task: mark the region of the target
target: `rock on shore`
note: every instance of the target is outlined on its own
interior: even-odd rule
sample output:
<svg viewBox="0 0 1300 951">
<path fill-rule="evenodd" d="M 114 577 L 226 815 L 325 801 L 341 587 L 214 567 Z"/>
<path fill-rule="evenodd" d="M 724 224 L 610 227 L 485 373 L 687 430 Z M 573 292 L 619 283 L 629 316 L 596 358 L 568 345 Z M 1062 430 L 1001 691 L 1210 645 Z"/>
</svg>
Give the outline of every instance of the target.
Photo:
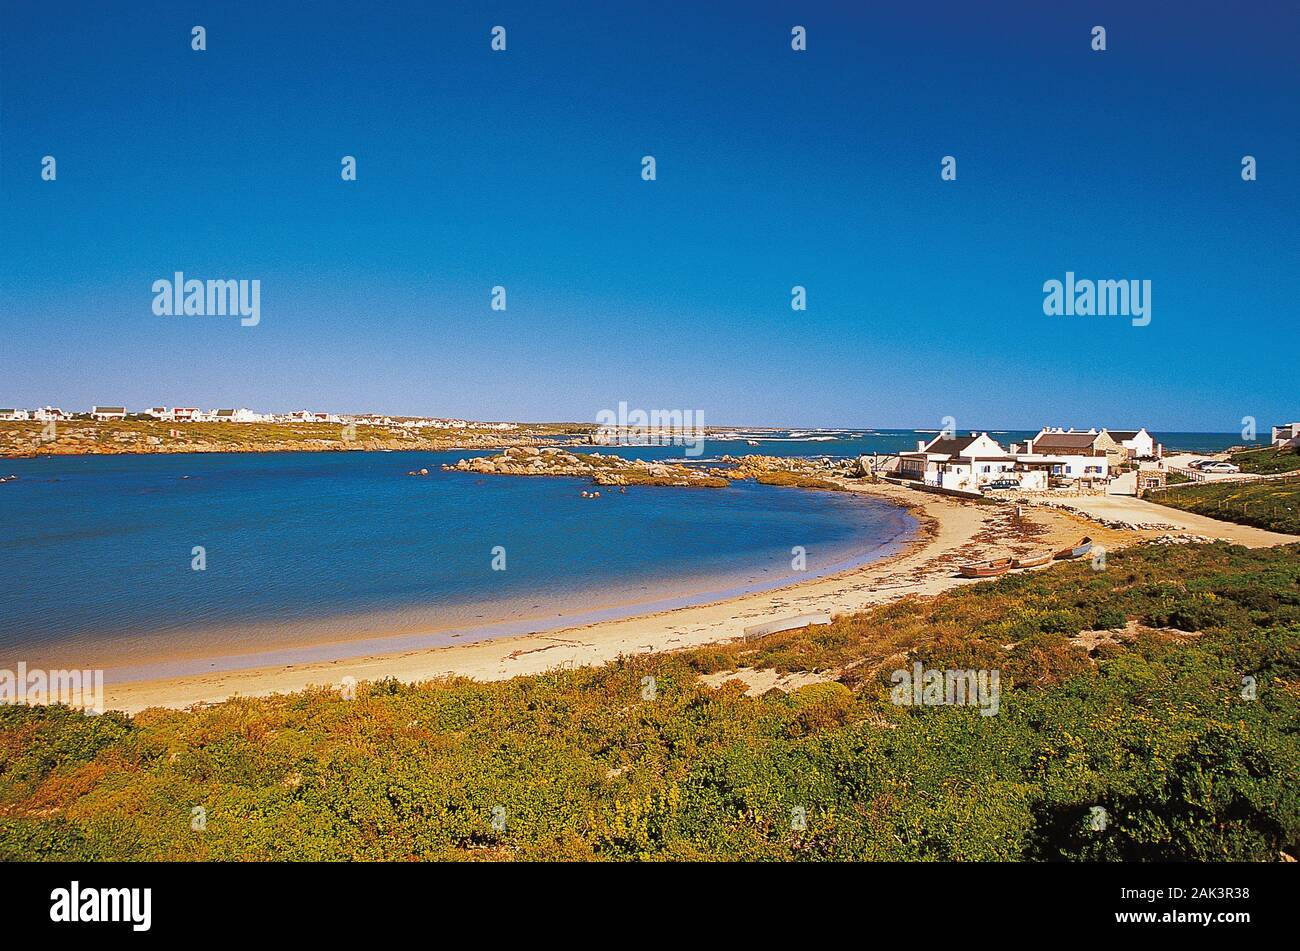
<svg viewBox="0 0 1300 951">
<path fill-rule="evenodd" d="M 724 487 L 730 484 L 728 477 L 718 471 L 643 460 L 629 460 L 599 453 L 579 454 L 556 447 L 512 447 L 497 455 L 460 460 L 453 465 L 443 464 L 443 470 L 488 474 L 535 476 L 565 476 L 590 478 L 595 484 L 608 486 L 657 485 L 696 487 Z"/>
</svg>

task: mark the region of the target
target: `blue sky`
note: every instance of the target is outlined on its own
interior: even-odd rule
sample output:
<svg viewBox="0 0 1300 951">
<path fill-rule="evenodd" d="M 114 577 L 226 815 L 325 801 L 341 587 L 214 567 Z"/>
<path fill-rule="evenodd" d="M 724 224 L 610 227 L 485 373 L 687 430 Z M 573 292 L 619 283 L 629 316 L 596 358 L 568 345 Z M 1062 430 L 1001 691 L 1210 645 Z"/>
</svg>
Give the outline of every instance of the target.
<svg viewBox="0 0 1300 951">
<path fill-rule="evenodd" d="M 587 420 L 616 405 L 702 410 L 706 423 L 815 426 L 973 426 L 1104 425 L 1229 432 L 1248 414 L 1264 425 L 1300 416 L 1295 374 L 1300 262 L 1300 85 L 1293 47 L 1300 11 L 1292 2 L 1251 3 L 1249 13 L 1211 2 L 866 5 L 861 3 L 569 4 L 361 4 L 195 3 L 69 4 L 17 0 L 0 11 L 0 405 L 237 405 L 545 420 Z M 180 269 L 189 277 L 260 279 L 262 323 L 246 329 L 228 317 L 155 317 L 150 285 Z M 1081 277 L 1151 280 L 1152 320 L 1044 316 L 1042 283 L 1070 270 Z M 808 27 L 808 52 L 790 50 L 792 25 Z M 341 156 L 357 156 L 358 181 L 340 181 Z M 1242 155 L 1257 156 L 1259 181 L 1241 181 Z M 807 286 L 808 311 L 790 310 L 790 287 Z M 494 24 L 508 28 L 507 52 L 488 49 Z M 940 158 L 957 157 L 958 181 L 940 181 Z M 208 51 L 190 50 L 192 25 L 207 27 Z M 642 155 L 657 157 L 658 181 L 640 180 Z M 507 287 L 508 311 L 489 309 L 491 287 Z M 1092 25 L 1107 27 L 1107 51 L 1090 50 Z M 41 158 L 57 158 L 58 180 L 41 181 Z"/>
</svg>

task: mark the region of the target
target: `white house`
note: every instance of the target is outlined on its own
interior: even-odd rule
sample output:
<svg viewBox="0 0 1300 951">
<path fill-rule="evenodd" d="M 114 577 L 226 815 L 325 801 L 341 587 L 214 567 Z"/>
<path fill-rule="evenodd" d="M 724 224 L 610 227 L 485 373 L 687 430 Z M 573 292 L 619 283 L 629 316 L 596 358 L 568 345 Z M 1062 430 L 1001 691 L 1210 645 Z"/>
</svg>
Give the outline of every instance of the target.
<svg viewBox="0 0 1300 951">
<path fill-rule="evenodd" d="M 174 413 L 166 407 L 152 407 L 147 411 L 148 415 L 158 420 L 167 421 L 173 421 L 175 418 Z"/>
<path fill-rule="evenodd" d="M 99 421 L 116 420 L 124 420 L 127 414 L 126 407 L 100 406 L 93 406 L 91 413 L 92 418 Z"/>
<path fill-rule="evenodd" d="M 27 410 L 14 408 L 0 408 L 0 420 L 15 421 L 27 420 L 31 418 L 30 414 Z"/>
<path fill-rule="evenodd" d="M 199 414 L 198 408 L 192 407 L 174 407 L 171 411 L 173 421 L 194 421 Z"/>
<path fill-rule="evenodd" d="M 967 437 L 946 437 L 941 434 L 928 443 L 919 441 L 917 451 L 899 454 L 898 475 L 942 488 L 975 491 L 989 482 L 1012 477 L 1016 459 L 986 433 L 972 434 Z"/>
<path fill-rule="evenodd" d="M 1100 449 L 1087 452 L 1022 453 L 1015 456 L 1016 464 L 1022 487 L 1026 489 L 1040 490 L 1050 487 L 1050 479 L 1068 479 L 1076 481 L 1093 482 L 1106 481 L 1110 477 L 1108 455 Z"/>
<path fill-rule="evenodd" d="M 267 415 L 255 412 L 246 408 L 241 408 L 234 411 L 232 419 L 236 422 L 247 423 L 255 423 L 266 422 L 269 418 Z"/>
<path fill-rule="evenodd" d="M 59 408 L 47 406 L 37 410 L 32 414 L 32 418 L 39 421 L 59 421 L 67 419 L 67 415 Z"/>
<path fill-rule="evenodd" d="M 1272 427 L 1271 434 L 1271 445 L 1275 447 L 1288 446 L 1300 446 L 1300 422 L 1292 422 L 1280 427 Z"/>
<path fill-rule="evenodd" d="M 1104 430 L 1115 441 L 1127 450 L 1130 459 L 1151 459 L 1157 457 L 1157 447 L 1154 439 L 1144 427 L 1136 431 Z"/>
</svg>

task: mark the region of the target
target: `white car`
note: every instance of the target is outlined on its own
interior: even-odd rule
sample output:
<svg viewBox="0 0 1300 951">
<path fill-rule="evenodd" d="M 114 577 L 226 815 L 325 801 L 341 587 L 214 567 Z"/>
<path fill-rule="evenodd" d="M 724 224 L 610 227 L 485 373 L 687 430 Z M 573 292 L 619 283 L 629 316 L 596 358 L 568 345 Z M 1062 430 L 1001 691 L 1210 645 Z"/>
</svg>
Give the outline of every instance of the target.
<svg viewBox="0 0 1300 951">
<path fill-rule="evenodd" d="M 1240 473 L 1240 467 L 1231 463 L 1220 461 L 1206 463 L 1200 466 L 1200 471 L 1211 473 Z"/>
</svg>

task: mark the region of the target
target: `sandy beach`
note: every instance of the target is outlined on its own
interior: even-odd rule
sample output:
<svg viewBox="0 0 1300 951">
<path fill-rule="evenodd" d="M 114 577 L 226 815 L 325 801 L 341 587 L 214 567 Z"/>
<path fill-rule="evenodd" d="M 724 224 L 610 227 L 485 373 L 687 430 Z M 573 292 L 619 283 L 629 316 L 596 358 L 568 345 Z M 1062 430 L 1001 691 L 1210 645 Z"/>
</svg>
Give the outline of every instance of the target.
<svg viewBox="0 0 1300 951">
<path fill-rule="evenodd" d="M 922 534 L 904 552 L 867 566 L 772 591 L 636 617 L 456 646 L 388 653 L 323 662 L 235 670 L 108 686 L 105 692 L 106 708 L 134 713 L 152 706 L 179 708 L 231 698 L 293 692 L 312 686 L 339 687 L 348 676 L 359 682 L 392 677 L 411 683 L 453 675 L 485 680 L 506 679 L 562 667 L 601 664 L 626 654 L 675 650 L 741 638 L 746 626 L 809 612 L 849 613 L 909 595 L 930 596 L 969 582 L 956 574 L 958 564 L 999 554 L 1062 546 L 1086 534 L 1110 550 L 1169 532 L 1230 540 L 1251 547 L 1296 542 L 1298 538 L 1190 515 L 1131 498 L 1080 499 L 1076 508 L 1112 522 L 1162 526 L 1133 529 L 1105 527 L 1072 512 L 1041 506 L 988 505 L 920 492 L 903 486 L 846 482 L 851 490 L 871 493 L 907 506 L 922 520 Z"/>
</svg>

